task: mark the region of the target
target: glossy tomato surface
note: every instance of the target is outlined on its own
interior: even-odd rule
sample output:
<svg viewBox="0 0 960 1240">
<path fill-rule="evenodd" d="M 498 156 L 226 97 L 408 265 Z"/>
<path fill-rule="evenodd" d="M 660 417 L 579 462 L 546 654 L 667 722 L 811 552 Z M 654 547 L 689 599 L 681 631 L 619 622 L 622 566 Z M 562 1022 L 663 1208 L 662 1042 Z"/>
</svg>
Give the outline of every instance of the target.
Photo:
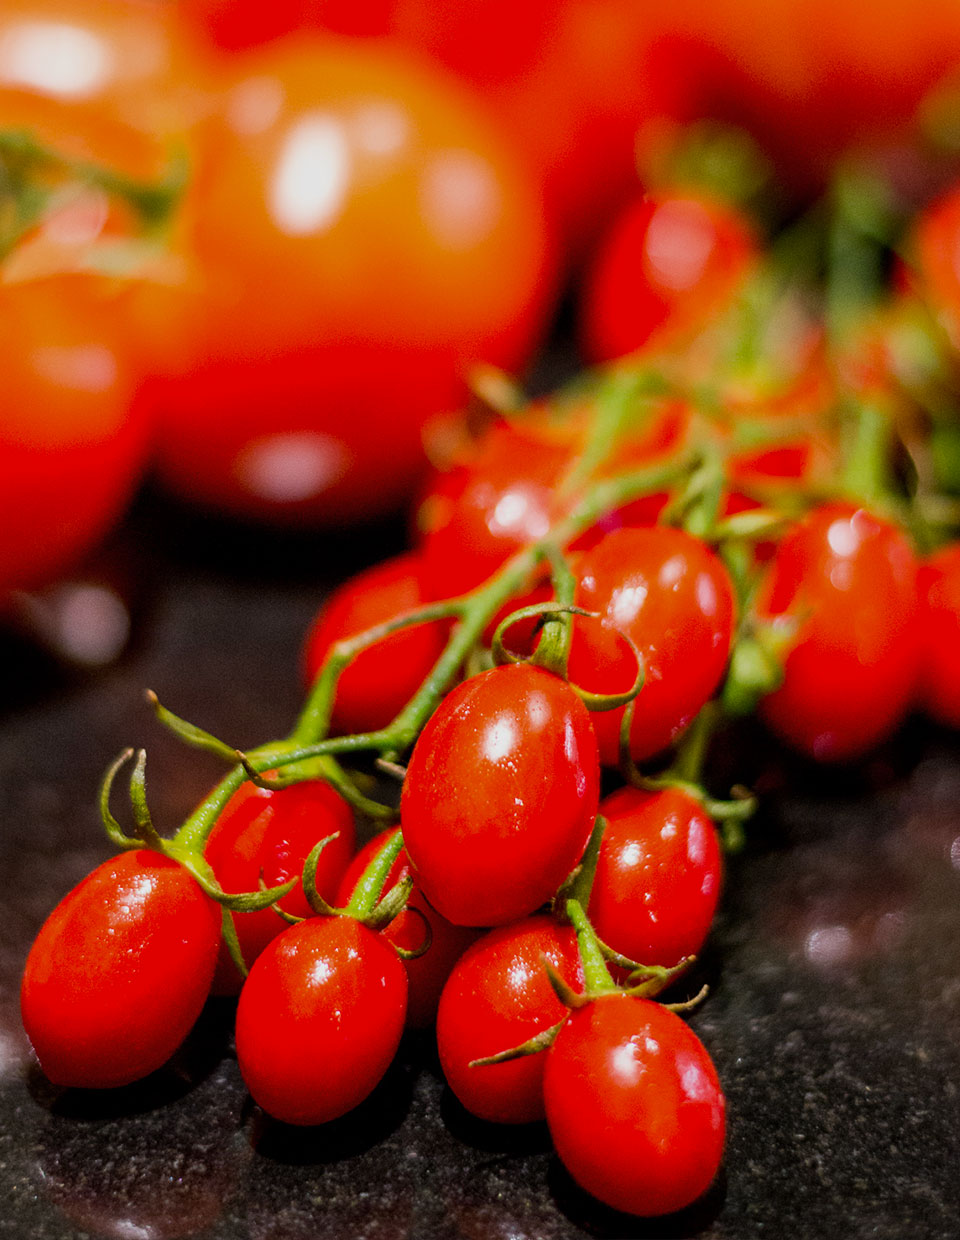
<svg viewBox="0 0 960 1240">
<path fill-rule="evenodd" d="M 4 531 L 0 562 L 0 592 L 43 584 L 91 549 L 121 515 L 141 476 L 148 448 L 149 425 L 145 417 L 131 408 L 135 379 L 123 330 L 116 322 L 116 301 L 100 276 L 72 273 L 0 285 L 0 316 L 4 325 L 0 354 L 0 525 Z"/>
<path fill-rule="evenodd" d="M 407 1024 L 414 1028 L 427 1028 L 434 1022 L 441 992 L 452 968 L 463 953 L 477 937 L 477 931 L 472 928 L 454 925 L 436 911 L 414 883 L 405 907 L 381 932 L 390 943 L 410 951 L 418 951 L 429 938 L 429 946 L 423 954 L 404 961 L 408 982 Z M 344 874 L 337 893 L 336 905 L 345 907 L 364 871 L 393 832 L 381 834 L 370 840 L 353 859 Z M 412 871 L 406 851 L 402 849 L 390 870 L 383 889 L 383 895 Z"/>
<path fill-rule="evenodd" d="M 599 811 L 606 820 L 588 911 L 592 923 L 601 940 L 629 959 L 644 964 L 671 966 L 699 952 L 707 936 L 719 898 L 722 879 L 722 856 L 714 825 L 697 801 L 677 788 L 652 793 L 626 786 L 603 799 Z"/>
<path fill-rule="evenodd" d="M 315 35 L 284 41 L 231 60 L 222 85 L 223 109 L 207 128 L 189 201 L 200 277 L 184 289 L 185 310 L 198 322 L 193 345 L 158 376 L 149 397 L 160 410 L 160 474 L 181 495 L 240 514 L 298 521 L 355 518 L 397 506 L 425 465 L 421 436 L 430 419 L 460 405 L 471 366 L 484 360 L 513 370 L 527 363 L 542 332 L 552 296 L 549 258 L 541 207 L 519 159 L 470 94 L 427 64 L 401 50 Z"/>
<path fill-rule="evenodd" d="M 821 761 L 841 761 L 861 756 L 892 732 L 913 703 L 920 663 L 920 634 L 916 558 L 907 537 L 896 527 L 866 509 L 838 503 L 817 508 L 782 540 L 758 599 L 758 611 L 790 633 L 781 686 L 761 701 L 761 714 L 773 731 L 798 749 Z"/>
<path fill-rule="evenodd" d="M 218 819 L 203 851 L 223 889 L 229 893 L 256 892 L 261 879 L 268 886 L 278 886 L 301 874 L 307 855 L 320 840 L 335 835 L 319 854 L 315 879 L 321 897 L 331 902 L 355 847 L 355 827 L 352 809 L 331 786 L 317 779 L 275 790 L 260 788 L 247 781 L 235 792 Z M 256 912 L 231 912 L 244 961 L 249 968 L 266 945 L 288 925 L 271 907 Z M 214 985 L 216 994 L 238 994 L 242 980 L 224 944 L 221 945 Z M 278 905 L 292 916 L 307 917 L 313 914 L 299 881 Z"/>
<path fill-rule="evenodd" d="M 572 987 L 579 988 L 582 981 L 574 931 L 548 916 L 540 915 L 489 931 L 463 955 L 454 968 L 443 991 L 437 1016 L 437 1046 L 446 1080 L 462 1105 L 476 1117 L 498 1123 L 525 1123 L 544 1119 L 543 1076 L 546 1056 L 542 1051 L 496 1065 L 472 1065 L 474 1060 L 495 1055 L 518 1046 L 562 1021 L 567 1011 L 552 989 L 544 965 L 545 958 Z"/>
<path fill-rule="evenodd" d="M 479 926 L 501 924 L 532 912 L 549 899 L 580 858 L 589 837 L 597 807 L 599 776 L 595 739 L 589 713 L 565 681 L 535 666 L 516 664 L 493 669 L 465 680 L 444 699 L 420 735 L 408 766 L 401 801 L 401 827 L 418 884 L 435 908 L 455 924 Z"/>
<path fill-rule="evenodd" d="M 349 917 L 314 917 L 286 929 L 259 957 L 244 985 L 237 1009 L 236 1042 L 240 1070 L 254 1099 L 269 1115 L 294 1125 L 312 1125 L 335 1119 L 361 1103 L 379 1082 L 394 1057 L 404 1026 L 407 995 L 406 973 L 392 946 L 382 937 Z"/>
<path fill-rule="evenodd" d="M 668 191 L 635 199 L 616 219 L 587 269 L 581 296 L 580 333 L 583 352 L 589 361 L 607 361 L 633 352 L 647 344 L 675 344 L 704 327 L 731 304 L 757 259 L 757 246 L 749 221 L 734 208 L 700 193 Z"/>
<path fill-rule="evenodd" d="M 672 1213 L 694 1202 L 711 1184 L 722 1160 L 725 1130 L 725 1100 L 713 1064 L 701 1041 L 678 1016 L 659 1004 L 621 994 L 606 995 L 571 1013 L 548 1054 L 544 1075 L 544 1094 L 548 1126 L 558 1155 L 574 1179 L 591 1194 L 616 1209 L 643 1217 Z"/>
<path fill-rule="evenodd" d="M 569 664 L 570 680 L 593 692 L 622 692 L 629 689 L 637 673 L 636 657 L 622 635 L 633 641 L 643 660 L 646 678 L 636 702 L 630 737 L 630 751 L 635 760 L 652 757 L 674 741 L 719 685 L 729 656 L 734 620 L 734 590 L 724 566 L 703 542 L 682 531 L 666 527 L 616 529 L 585 553 L 577 567 L 576 604 L 602 618 L 575 621 Z M 617 762 L 622 708 L 593 715 L 602 763 L 614 766 Z"/>
<path fill-rule="evenodd" d="M 57 905 L 39 932 L 28 957 L 21 986 L 21 1009 L 24 1026 L 45 1073 L 55 1084 L 88 1088 L 114 1087 L 134 1082 L 161 1067 L 179 1046 L 198 1017 L 208 995 L 216 961 L 221 925 L 220 910 L 180 865 L 158 854 L 142 850 L 123 853 L 101 864 Z"/>
<path fill-rule="evenodd" d="M 331 724 L 334 733 L 360 733 L 385 727 L 412 698 L 444 649 L 451 625 L 446 620 L 407 627 L 362 650 L 338 677 Z M 308 633 L 304 654 L 307 679 L 312 684 L 333 644 L 418 609 L 427 601 L 422 585 L 421 558 L 414 553 L 405 553 L 364 570 L 338 588 L 323 605 Z"/>
</svg>

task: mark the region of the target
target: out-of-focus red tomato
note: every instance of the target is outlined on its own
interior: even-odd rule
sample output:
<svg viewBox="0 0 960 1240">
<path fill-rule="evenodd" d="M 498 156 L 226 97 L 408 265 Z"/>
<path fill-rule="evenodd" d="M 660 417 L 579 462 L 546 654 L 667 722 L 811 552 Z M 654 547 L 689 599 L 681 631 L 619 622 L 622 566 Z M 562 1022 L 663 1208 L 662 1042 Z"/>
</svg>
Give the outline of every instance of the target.
<svg viewBox="0 0 960 1240">
<path fill-rule="evenodd" d="M 133 385 L 125 336 L 115 322 L 114 305 L 101 278 L 77 273 L 0 285 L 0 375 L 0 529 L 4 530 L 0 558 L 0 591 L 43 584 L 92 547 L 119 516 L 139 478 L 148 448 L 148 425 L 143 415 L 131 412 Z"/>
<path fill-rule="evenodd" d="M 207 113 L 212 97 L 182 33 L 173 6 L 149 0 L 5 0 L 0 11 L 0 89 L 22 92 L 57 103 L 66 118 L 74 109 L 109 118 L 155 138 L 181 138 L 188 127 Z M 96 157 L 103 160 L 105 153 L 98 149 Z"/>
<path fill-rule="evenodd" d="M 224 48 L 248 47 L 305 25 L 350 36 L 384 36 L 431 58 L 469 84 L 510 132 L 544 190 L 551 219 L 565 243 L 577 252 L 635 184 L 634 139 L 638 125 L 650 113 L 643 63 L 651 20 L 648 7 L 630 0 L 528 0 L 520 6 L 507 0 L 463 0 L 444 5 L 431 0 L 281 0 L 268 6 L 249 0 L 185 0 L 187 15 L 210 41 Z"/>
<path fill-rule="evenodd" d="M 857 0 L 722 0 L 708 5 L 696 0 L 678 0 L 673 5 L 652 8 L 651 20 L 660 27 L 648 42 L 644 70 L 652 96 L 659 96 L 668 112 L 677 105 L 677 78 L 683 73 L 689 88 L 683 108 L 744 124 L 765 144 L 784 173 L 804 188 L 822 183 L 838 155 L 852 145 L 877 146 L 902 138 L 925 94 L 960 63 L 960 8 L 951 0 L 930 0 L 920 11 L 906 0 L 883 0 L 867 7 Z"/>
<path fill-rule="evenodd" d="M 607 361 L 633 352 L 645 345 L 676 343 L 686 335 L 703 327 L 731 302 L 758 256 L 750 224 L 738 210 L 700 193 L 669 191 L 635 199 L 619 216 L 600 247 L 586 275 L 581 308 L 581 340 L 584 353 L 589 361 Z"/>
<path fill-rule="evenodd" d="M 955 347 L 960 341 L 960 184 L 955 184 L 918 216 L 914 226 L 912 266 L 903 273 L 910 286 L 927 301 L 942 323 Z"/>
<path fill-rule="evenodd" d="M 225 83 L 222 116 L 211 128 L 189 201 L 196 223 L 198 277 L 183 302 L 199 321 L 189 347 L 159 379 L 149 398 L 161 414 L 160 473 L 170 488 L 193 499 L 244 515 L 329 521 L 389 510 L 406 495 L 423 463 L 421 437 L 425 422 L 462 401 L 469 367 L 484 360 L 515 370 L 528 360 L 543 330 L 552 290 L 548 250 L 538 196 L 505 141 L 461 88 L 403 53 L 319 36 L 293 40 L 236 58 Z"/>
</svg>

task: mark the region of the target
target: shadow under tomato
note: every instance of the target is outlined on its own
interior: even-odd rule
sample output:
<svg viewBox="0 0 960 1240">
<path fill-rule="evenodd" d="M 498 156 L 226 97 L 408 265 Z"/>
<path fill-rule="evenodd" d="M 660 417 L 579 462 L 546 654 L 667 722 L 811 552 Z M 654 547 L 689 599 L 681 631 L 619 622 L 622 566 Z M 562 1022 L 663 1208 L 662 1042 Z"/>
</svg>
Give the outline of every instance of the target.
<svg viewBox="0 0 960 1240">
<path fill-rule="evenodd" d="M 456 1140 L 477 1150 L 509 1157 L 548 1152 L 553 1146 L 545 1122 L 535 1122 L 523 1124 L 500 1124 L 475 1117 L 463 1107 L 449 1086 L 445 1086 L 440 1099 L 440 1112 L 444 1126 Z"/>
<path fill-rule="evenodd" d="M 298 1166 L 338 1163 L 365 1153 L 384 1141 L 401 1126 L 410 1108 L 417 1069 L 405 1056 L 398 1056 L 381 1081 L 364 1102 L 342 1117 L 318 1126 L 299 1126 L 287 1124 L 270 1117 L 250 1100 L 246 1112 L 250 1120 L 249 1140 L 257 1154 L 276 1163 Z"/>
<path fill-rule="evenodd" d="M 73 1120 L 97 1122 L 143 1114 L 167 1107 L 189 1095 L 217 1071 L 232 1032 L 233 1003 L 212 1001 L 206 1006 L 186 1040 L 165 1065 L 145 1078 L 125 1086 L 108 1089 L 65 1088 L 52 1083 L 35 1063 L 28 1070 L 27 1089 L 36 1103 L 56 1116 Z"/>
<path fill-rule="evenodd" d="M 719 1215 L 726 1199 L 726 1171 L 722 1168 L 713 1184 L 698 1200 L 674 1214 L 652 1218 L 641 1218 L 615 1210 L 598 1201 L 577 1185 L 558 1158 L 553 1157 L 548 1174 L 548 1187 L 558 1208 L 569 1220 L 589 1234 L 602 1240 L 684 1240 L 702 1235 Z"/>
</svg>

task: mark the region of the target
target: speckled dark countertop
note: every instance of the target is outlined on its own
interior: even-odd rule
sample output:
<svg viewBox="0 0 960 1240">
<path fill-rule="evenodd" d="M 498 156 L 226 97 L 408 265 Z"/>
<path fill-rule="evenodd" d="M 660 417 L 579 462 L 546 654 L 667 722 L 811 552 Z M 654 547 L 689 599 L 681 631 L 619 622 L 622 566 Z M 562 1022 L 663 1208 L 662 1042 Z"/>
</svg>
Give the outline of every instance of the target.
<svg viewBox="0 0 960 1240">
<path fill-rule="evenodd" d="M 30 939 L 58 897 L 108 853 L 93 800 L 105 763 L 127 744 L 147 746 L 150 797 L 156 821 L 172 828 L 218 775 L 214 759 L 184 750 L 161 730 L 143 704 L 142 688 L 152 686 L 173 709 L 241 746 L 287 731 L 297 706 L 300 639 L 325 589 L 379 554 L 372 535 L 296 541 L 233 537 L 224 542 L 209 523 L 172 522 L 147 501 L 131 521 L 140 545 L 135 571 L 151 588 L 136 642 L 118 666 L 86 680 L 51 676 L 5 644 L 0 665 L 0 1236 L 26 1240 L 78 1238 L 248 1240 L 539 1240 L 668 1236 L 957 1240 L 960 1219 L 960 740 L 914 725 L 865 768 L 829 777 L 778 756 L 752 731 L 738 737 L 730 769 L 760 779 L 766 802 L 746 852 L 731 864 L 722 918 L 699 968 L 712 993 L 691 1021 L 712 1052 L 729 1097 L 729 1142 L 722 1182 L 689 1213 L 648 1225 L 605 1212 L 578 1193 L 551 1154 L 545 1130 L 499 1132 L 468 1120 L 444 1088 L 428 1038 L 410 1040 L 384 1084 L 360 1111 L 323 1131 L 290 1131 L 263 1119 L 245 1093 L 230 1046 L 229 1007 L 211 1007 L 175 1063 L 140 1086 L 99 1096 L 55 1092 L 32 1065 L 16 1010 L 19 975 Z M 384 554 L 399 547 L 398 531 L 382 532 Z"/>
</svg>

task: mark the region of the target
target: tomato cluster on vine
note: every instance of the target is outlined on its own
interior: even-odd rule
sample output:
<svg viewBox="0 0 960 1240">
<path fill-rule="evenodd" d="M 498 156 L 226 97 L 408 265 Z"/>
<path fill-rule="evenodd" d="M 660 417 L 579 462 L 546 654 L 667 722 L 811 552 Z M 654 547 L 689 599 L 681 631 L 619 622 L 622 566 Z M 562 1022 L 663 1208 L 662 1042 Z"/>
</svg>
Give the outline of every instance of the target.
<svg viewBox="0 0 960 1240">
<path fill-rule="evenodd" d="M 435 1026 L 440 1063 L 452 1093 L 478 1119 L 511 1125 L 545 1120 L 560 1158 L 579 1185 L 614 1209 L 651 1216 L 683 1209 L 709 1189 L 723 1160 L 726 1104 L 716 1068 L 682 1014 L 702 998 L 686 990 L 720 901 L 724 872 L 755 803 L 747 788 L 711 789 L 710 741 L 730 719 L 754 712 L 774 736 L 815 762 L 856 762 L 890 739 L 915 708 L 952 727 L 959 721 L 960 545 L 950 536 L 959 514 L 945 483 L 953 425 L 943 411 L 956 354 L 955 289 L 938 264 L 957 211 L 952 196 L 933 206 L 917 227 L 915 271 L 879 302 L 825 270 L 820 303 L 790 280 L 744 215 L 679 190 L 648 201 L 618 236 L 612 270 L 622 276 L 632 245 L 641 251 L 630 284 L 637 321 L 617 313 L 618 337 L 587 309 L 582 331 L 595 357 L 613 360 L 528 406 L 507 381 L 487 385 L 475 419 L 420 491 L 410 550 L 347 581 L 327 601 L 304 639 L 305 704 L 290 734 L 242 753 L 151 700 L 165 727 L 225 763 L 228 771 L 172 838 L 158 834 L 148 807 L 142 751 L 131 768 L 129 833 L 114 818 L 110 793 L 131 752 L 112 765 L 100 794 L 104 824 L 120 851 L 66 897 L 40 931 L 23 975 L 22 1018 L 43 1070 L 58 1085 L 121 1086 L 162 1067 L 186 1035 L 210 993 L 237 995 L 236 1059 L 253 1100 L 273 1119 L 299 1126 L 330 1122 L 363 1102 L 389 1069 L 405 1028 Z M 699 229 L 699 263 L 666 263 L 672 229 Z M 860 214 L 834 223 L 848 244 Z M 611 272 L 602 264 L 590 289 L 606 289 Z"/>
</svg>

